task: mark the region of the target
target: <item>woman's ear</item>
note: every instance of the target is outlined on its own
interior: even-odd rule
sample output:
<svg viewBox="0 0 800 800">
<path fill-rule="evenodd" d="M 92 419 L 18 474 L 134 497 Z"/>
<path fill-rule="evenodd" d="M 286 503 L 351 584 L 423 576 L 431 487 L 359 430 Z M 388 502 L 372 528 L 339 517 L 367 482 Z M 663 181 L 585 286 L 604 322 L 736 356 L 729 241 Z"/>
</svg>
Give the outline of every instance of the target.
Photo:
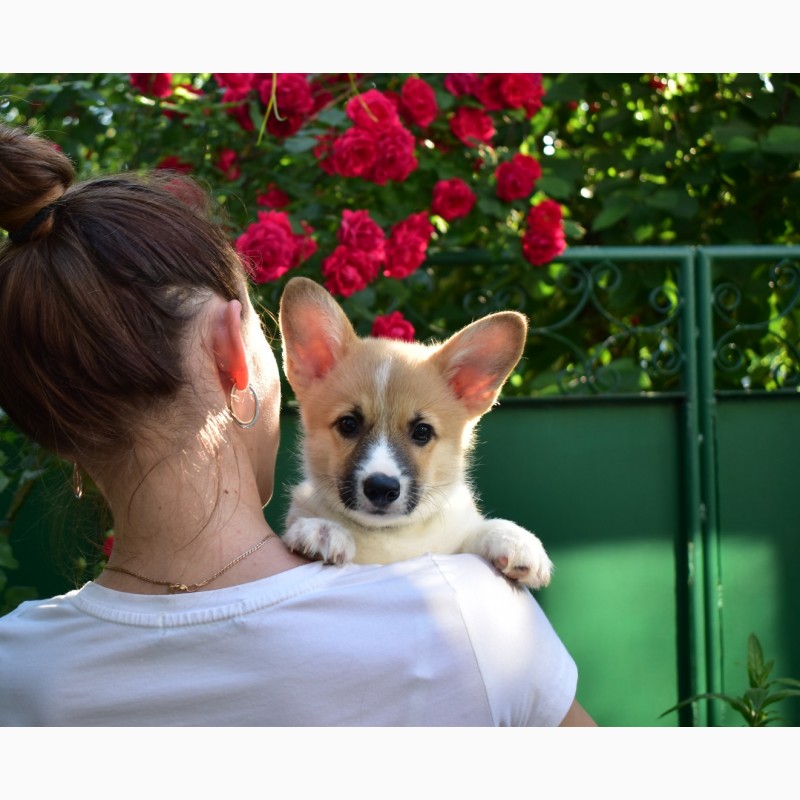
<svg viewBox="0 0 800 800">
<path fill-rule="evenodd" d="M 220 309 L 214 321 L 212 336 L 212 346 L 220 379 L 227 393 L 233 383 L 239 391 L 246 389 L 249 383 L 249 374 L 243 330 L 242 305 L 239 300 L 230 300 Z"/>
</svg>

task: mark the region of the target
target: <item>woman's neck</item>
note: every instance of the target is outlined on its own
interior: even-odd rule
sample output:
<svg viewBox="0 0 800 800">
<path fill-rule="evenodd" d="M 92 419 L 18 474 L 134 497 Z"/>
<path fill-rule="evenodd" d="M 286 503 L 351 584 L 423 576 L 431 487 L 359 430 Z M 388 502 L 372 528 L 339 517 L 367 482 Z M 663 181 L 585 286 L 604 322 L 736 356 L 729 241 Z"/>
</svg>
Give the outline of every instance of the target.
<svg viewBox="0 0 800 800">
<path fill-rule="evenodd" d="M 202 583 L 222 570 L 218 577 L 202 587 L 214 589 L 267 576 L 306 562 L 289 552 L 271 529 L 264 516 L 258 486 L 246 454 L 233 448 L 222 448 L 211 458 L 203 447 L 193 451 L 184 449 L 171 458 L 151 459 L 146 469 L 130 469 L 128 477 L 118 476 L 106 493 L 114 519 L 114 546 L 107 565 L 126 572 L 106 571 L 97 579 L 98 583 L 124 591 L 163 594 L 167 589 L 154 581 L 189 585 Z M 263 545 L 230 567 L 225 567 L 266 539 Z M 128 572 L 148 578 L 135 577 Z"/>
</svg>

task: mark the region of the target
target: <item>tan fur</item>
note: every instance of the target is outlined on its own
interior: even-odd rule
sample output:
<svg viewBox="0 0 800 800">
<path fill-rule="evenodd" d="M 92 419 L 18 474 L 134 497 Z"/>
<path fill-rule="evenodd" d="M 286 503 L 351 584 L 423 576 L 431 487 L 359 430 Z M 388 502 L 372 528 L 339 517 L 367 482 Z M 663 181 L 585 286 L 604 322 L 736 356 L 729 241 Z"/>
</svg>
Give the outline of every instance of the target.
<svg viewBox="0 0 800 800">
<path fill-rule="evenodd" d="M 343 311 L 323 287 L 302 277 L 289 280 L 281 301 L 280 322 L 284 348 L 284 369 L 297 397 L 301 413 L 305 480 L 295 488 L 283 538 L 292 549 L 332 562 L 386 563 L 431 552 L 475 552 L 485 557 L 509 577 L 536 589 L 549 583 L 552 565 L 537 536 L 507 520 L 486 520 L 478 510 L 466 473 L 475 424 L 495 403 L 500 390 L 522 354 L 527 325 L 523 315 L 502 311 L 471 324 L 438 346 L 356 336 Z M 365 481 L 376 475 L 397 484 L 398 500 L 390 501 L 380 493 L 370 501 Z M 345 416 L 358 421 L 358 435 L 343 434 L 338 424 Z M 416 438 L 420 425 L 433 427 L 434 437 L 421 445 Z M 342 484 L 351 487 L 350 506 L 342 499 Z M 375 471 L 367 475 L 362 471 L 375 464 Z"/>
</svg>

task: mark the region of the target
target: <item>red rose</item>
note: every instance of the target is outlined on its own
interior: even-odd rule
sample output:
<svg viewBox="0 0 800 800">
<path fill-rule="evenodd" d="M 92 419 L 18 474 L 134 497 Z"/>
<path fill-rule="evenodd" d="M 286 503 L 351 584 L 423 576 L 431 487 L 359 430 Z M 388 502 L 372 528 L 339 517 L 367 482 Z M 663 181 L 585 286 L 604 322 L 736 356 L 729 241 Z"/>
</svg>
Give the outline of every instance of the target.
<svg viewBox="0 0 800 800">
<path fill-rule="evenodd" d="M 256 73 L 212 73 L 218 85 L 224 88 L 239 91 L 246 93 L 252 90 Z"/>
<path fill-rule="evenodd" d="M 367 130 L 382 130 L 399 124 L 397 108 L 390 98 L 378 90 L 372 89 L 356 95 L 349 100 L 345 107 L 345 113 L 355 126 Z"/>
<path fill-rule="evenodd" d="M 498 110 L 523 108 L 526 112 L 526 117 L 531 118 L 541 108 L 543 95 L 542 80 L 542 75 L 538 73 L 495 73 L 482 76 L 479 80 L 475 91 L 475 95 L 487 110 L 494 111 Z"/>
<path fill-rule="evenodd" d="M 400 311 L 394 311 L 387 315 L 377 316 L 373 323 L 371 331 L 371 336 L 381 338 L 391 338 L 409 341 L 414 341 L 415 331 L 413 325 L 408 321 L 404 317 Z"/>
<path fill-rule="evenodd" d="M 522 239 L 522 252 L 525 259 L 534 266 L 539 266 L 547 264 L 567 249 L 562 224 L 562 214 L 560 205 L 553 200 L 545 200 L 530 209 L 526 219 L 527 227 Z"/>
<path fill-rule="evenodd" d="M 451 73 L 446 76 L 443 82 L 444 88 L 452 94 L 458 97 L 463 96 L 474 96 L 479 83 L 479 78 L 477 73 Z"/>
<path fill-rule="evenodd" d="M 337 173 L 345 177 L 357 177 L 366 175 L 373 167 L 377 158 L 377 138 L 374 133 L 355 127 L 347 130 L 334 141 L 332 159 Z"/>
<path fill-rule="evenodd" d="M 338 234 L 338 238 L 341 244 L 353 249 L 359 250 L 367 254 L 377 263 L 381 263 L 385 258 L 385 235 L 382 229 L 375 221 L 371 219 L 367 210 L 358 210 L 354 211 L 346 209 L 342 211 L 342 219 Z"/>
<path fill-rule="evenodd" d="M 267 120 L 266 128 L 272 135 L 284 138 L 296 133 L 314 109 L 314 101 L 309 83 L 304 74 L 290 73 L 279 73 L 265 77 L 259 85 L 260 98 L 265 107 L 269 106 L 274 87 L 274 105 Z"/>
<path fill-rule="evenodd" d="M 523 257 L 534 266 L 540 266 L 548 264 L 565 250 L 566 246 L 562 231 L 553 236 L 539 233 L 534 230 L 527 230 L 522 239 L 522 249 Z"/>
<path fill-rule="evenodd" d="M 500 87 L 501 95 L 507 107 L 512 109 L 525 108 L 526 116 L 530 118 L 541 109 L 544 92 L 542 85 L 542 75 L 537 73 L 513 73 L 505 75 Z"/>
<path fill-rule="evenodd" d="M 191 172 L 193 168 L 191 164 L 183 161 L 177 156 L 172 155 L 161 159 L 156 166 L 156 169 L 165 170 L 169 170 L 177 172 L 187 173 Z"/>
<path fill-rule="evenodd" d="M 438 106 L 433 88 L 425 81 L 417 77 L 411 76 L 403 83 L 400 96 L 400 112 L 408 123 L 424 128 L 429 126 L 435 119 L 438 113 Z"/>
<path fill-rule="evenodd" d="M 427 253 L 427 248 L 434 230 L 426 212 L 419 212 L 396 224 L 392 228 L 386 243 L 386 267 L 383 274 L 388 277 L 399 278 L 405 278 L 423 264 Z"/>
<path fill-rule="evenodd" d="M 563 215 L 561 207 L 559 203 L 550 199 L 546 199 L 533 206 L 528 212 L 527 219 L 528 225 L 535 225 L 541 227 L 548 227 L 553 228 L 561 226 Z"/>
<path fill-rule="evenodd" d="M 377 266 L 367 253 L 341 244 L 336 247 L 332 253 L 323 260 L 322 267 L 322 273 L 326 280 L 325 285 L 332 294 L 346 297 L 364 289 L 377 275 Z"/>
<path fill-rule="evenodd" d="M 249 132 L 253 131 L 255 127 L 251 117 L 250 110 L 249 100 L 251 91 L 248 89 L 238 89 L 230 88 L 225 91 L 222 98 L 222 102 L 228 106 L 224 111 L 236 120 L 244 131 Z"/>
<path fill-rule="evenodd" d="M 115 539 L 113 532 L 106 533 L 106 535 L 102 545 L 102 553 L 106 560 L 110 558 L 114 545 Z"/>
<path fill-rule="evenodd" d="M 481 109 L 465 107 L 459 107 L 450 120 L 450 130 L 466 147 L 473 147 L 481 143 L 490 143 L 496 132 L 491 117 Z"/>
<path fill-rule="evenodd" d="M 486 110 L 492 111 L 501 110 L 506 107 L 502 95 L 501 86 L 506 74 L 498 73 L 482 75 L 477 82 L 475 89 L 475 96 L 483 105 Z"/>
<path fill-rule="evenodd" d="M 172 73 L 130 73 L 130 80 L 131 85 L 145 95 L 156 98 L 166 98 L 172 94 Z"/>
<path fill-rule="evenodd" d="M 407 129 L 399 125 L 379 132 L 375 140 L 376 148 L 376 157 L 375 162 L 366 178 L 379 185 L 384 185 L 389 181 L 403 182 L 417 168 L 418 161 L 414 154 L 415 139 Z"/>
<path fill-rule="evenodd" d="M 508 202 L 518 199 L 528 198 L 533 192 L 536 182 L 541 176 L 541 168 L 538 161 L 534 158 L 517 152 L 510 161 L 501 163 L 494 172 L 497 183 L 497 194 L 500 199 Z"/>
<path fill-rule="evenodd" d="M 302 220 L 300 224 L 304 234 L 297 239 L 298 247 L 297 255 L 299 264 L 311 257 L 317 251 L 318 247 L 317 243 L 312 237 L 314 230 L 310 224 Z"/>
<path fill-rule="evenodd" d="M 332 130 L 323 134 L 316 136 L 317 142 L 312 151 L 314 156 L 318 159 L 318 164 L 325 173 L 330 175 L 336 173 L 337 171 L 333 155 L 333 147 L 337 137 L 336 132 Z"/>
<path fill-rule="evenodd" d="M 233 181 L 237 180 L 241 174 L 241 169 L 238 162 L 237 152 L 227 147 L 221 151 L 215 165 L 224 175 L 226 180 Z"/>
<path fill-rule="evenodd" d="M 294 234 L 288 217 L 285 212 L 273 211 L 257 213 L 257 218 L 236 241 L 236 249 L 248 260 L 252 278 L 258 284 L 278 279 L 291 268 L 296 266 L 308 255 L 306 237 Z"/>
<path fill-rule="evenodd" d="M 265 192 L 261 193 L 256 196 L 256 200 L 257 204 L 275 209 L 279 209 L 288 205 L 291 201 L 287 194 L 273 184 L 270 184 Z"/>
<path fill-rule="evenodd" d="M 459 178 L 447 180 L 440 180 L 434 185 L 431 209 L 433 213 L 448 221 L 465 216 L 472 210 L 477 198 L 476 194 L 471 190 L 465 181 Z"/>
</svg>

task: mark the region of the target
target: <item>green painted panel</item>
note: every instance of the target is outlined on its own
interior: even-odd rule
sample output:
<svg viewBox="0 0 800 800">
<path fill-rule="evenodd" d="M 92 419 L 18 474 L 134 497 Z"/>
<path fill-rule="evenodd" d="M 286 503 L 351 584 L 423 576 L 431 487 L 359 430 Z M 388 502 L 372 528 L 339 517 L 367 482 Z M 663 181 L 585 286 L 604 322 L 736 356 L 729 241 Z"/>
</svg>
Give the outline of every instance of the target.
<svg viewBox="0 0 800 800">
<path fill-rule="evenodd" d="M 797 466 L 800 441 L 800 396 L 792 398 L 724 399 L 718 403 L 717 444 L 718 448 L 720 555 L 722 587 L 723 691 L 739 696 L 747 686 L 747 636 L 752 632 L 759 637 L 767 659 L 775 658 L 773 677 L 791 677 L 800 680 L 800 640 L 797 624 L 800 602 L 800 497 Z M 800 699 L 786 700 L 778 707 L 789 725 L 800 726 Z M 728 709 L 723 718 L 724 725 L 741 725 L 743 718 Z"/>
<path fill-rule="evenodd" d="M 557 566 L 551 586 L 538 596 L 555 627 L 575 657 L 580 671 L 579 698 L 600 724 L 619 726 L 676 725 L 677 715 L 658 720 L 659 714 L 675 703 L 678 681 L 675 547 L 681 539 L 681 520 L 678 411 L 671 403 L 508 404 L 492 411 L 481 423 L 476 477 L 487 512 L 515 520 L 538 533 Z"/>
</svg>

